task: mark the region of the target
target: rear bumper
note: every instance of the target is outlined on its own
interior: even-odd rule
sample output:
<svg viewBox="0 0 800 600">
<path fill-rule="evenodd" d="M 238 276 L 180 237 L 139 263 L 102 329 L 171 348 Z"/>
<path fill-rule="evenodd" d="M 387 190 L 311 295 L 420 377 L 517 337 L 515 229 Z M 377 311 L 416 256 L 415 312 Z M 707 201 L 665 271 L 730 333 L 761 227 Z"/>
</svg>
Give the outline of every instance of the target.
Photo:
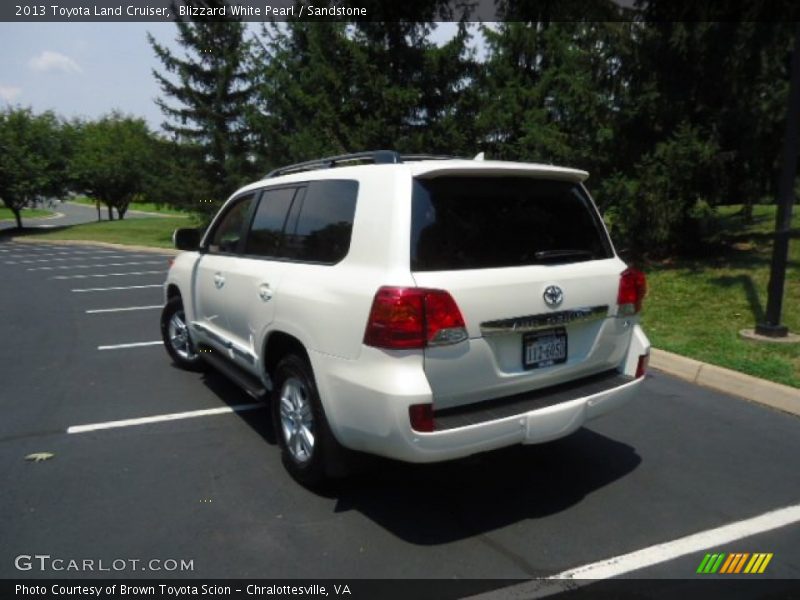
<svg viewBox="0 0 800 600">
<path fill-rule="evenodd" d="M 567 435 L 577 430 L 587 421 L 615 409 L 629 401 L 635 394 L 643 379 L 642 378 L 596 394 L 586 396 L 508 417 L 433 433 L 423 433 L 413 432 L 413 436 L 407 443 L 402 456 L 394 457 L 411 462 L 429 462 L 451 459 L 516 444 L 531 444 L 547 442 Z"/>
<path fill-rule="evenodd" d="M 409 351 L 401 355 L 394 353 L 390 356 L 378 349 L 365 347 L 358 361 L 347 361 L 316 353 L 310 353 L 324 407 L 333 433 L 343 445 L 352 449 L 415 463 L 444 461 L 512 445 L 542 443 L 568 435 L 590 420 L 618 408 L 633 398 L 645 378 L 632 378 L 638 355 L 649 352 L 649 343 L 637 326 L 626 360 L 620 365 L 622 373 L 601 374 L 572 384 L 532 393 L 519 398 L 499 399 L 495 407 L 470 407 L 458 410 L 445 410 L 434 414 L 438 429 L 430 434 L 411 430 L 408 409 L 411 404 L 432 403 L 432 393 L 424 373 L 421 353 Z"/>
</svg>

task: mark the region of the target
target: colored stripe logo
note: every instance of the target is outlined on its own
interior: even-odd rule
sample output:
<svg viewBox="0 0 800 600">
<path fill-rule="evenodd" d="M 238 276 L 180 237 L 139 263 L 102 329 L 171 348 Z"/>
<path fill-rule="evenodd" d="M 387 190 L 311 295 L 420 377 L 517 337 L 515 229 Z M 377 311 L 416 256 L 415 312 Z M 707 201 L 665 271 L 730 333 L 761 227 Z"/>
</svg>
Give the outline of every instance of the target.
<svg viewBox="0 0 800 600">
<path fill-rule="evenodd" d="M 696 573 L 701 574 L 713 574 L 717 573 L 722 574 L 760 574 L 765 572 L 767 566 L 773 557 L 773 553 L 710 553 L 705 555 L 697 569 Z"/>
</svg>

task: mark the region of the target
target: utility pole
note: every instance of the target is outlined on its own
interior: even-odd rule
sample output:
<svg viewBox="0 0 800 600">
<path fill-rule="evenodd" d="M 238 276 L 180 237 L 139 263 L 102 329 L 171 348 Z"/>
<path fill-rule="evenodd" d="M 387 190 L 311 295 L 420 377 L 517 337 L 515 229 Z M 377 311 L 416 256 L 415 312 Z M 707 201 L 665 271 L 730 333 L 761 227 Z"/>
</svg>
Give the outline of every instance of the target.
<svg viewBox="0 0 800 600">
<path fill-rule="evenodd" d="M 774 238 L 770 277 L 768 285 L 768 298 L 766 314 L 763 322 L 756 325 L 755 333 L 769 337 L 779 338 L 788 336 L 788 328 L 781 324 L 781 316 L 791 228 L 792 210 L 794 199 L 794 183 L 797 171 L 798 149 L 798 130 L 800 123 L 800 25 L 796 25 L 793 55 L 792 53 L 790 87 L 787 111 L 787 120 L 783 151 L 783 163 L 778 188 L 776 224 Z"/>
</svg>

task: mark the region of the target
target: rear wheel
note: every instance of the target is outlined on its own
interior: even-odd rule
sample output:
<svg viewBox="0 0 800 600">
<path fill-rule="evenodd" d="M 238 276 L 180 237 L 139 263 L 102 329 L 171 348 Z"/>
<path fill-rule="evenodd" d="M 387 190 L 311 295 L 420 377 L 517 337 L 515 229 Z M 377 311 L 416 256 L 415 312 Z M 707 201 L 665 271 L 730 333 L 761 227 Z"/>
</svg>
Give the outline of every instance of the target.
<svg viewBox="0 0 800 600">
<path fill-rule="evenodd" d="M 161 320 L 161 328 L 162 338 L 166 349 L 175 364 L 183 369 L 193 371 L 201 371 L 205 365 L 196 351 L 190 338 L 184 310 L 182 300 L 178 295 L 169 300 L 162 311 Z"/>
<path fill-rule="evenodd" d="M 275 370 L 271 407 L 278 443 L 281 449 L 283 463 L 288 472 L 301 484 L 311 487 L 319 485 L 328 479 L 333 462 L 341 459 L 343 450 L 330 431 L 319 397 L 311 369 L 306 359 L 294 354 L 289 354 L 280 361 Z"/>
</svg>

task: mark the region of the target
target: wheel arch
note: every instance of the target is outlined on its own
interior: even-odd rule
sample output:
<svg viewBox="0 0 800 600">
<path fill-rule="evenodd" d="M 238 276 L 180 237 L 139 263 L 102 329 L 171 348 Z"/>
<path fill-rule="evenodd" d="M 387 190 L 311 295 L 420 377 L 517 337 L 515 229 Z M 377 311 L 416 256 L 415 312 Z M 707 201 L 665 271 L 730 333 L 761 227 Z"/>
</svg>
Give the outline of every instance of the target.
<svg viewBox="0 0 800 600">
<path fill-rule="evenodd" d="M 168 301 L 175 297 L 182 297 L 180 290 L 177 285 L 173 283 L 169 283 L 166 287 L 165 294 L 166 301 Z"/>
<path fill-rule="evenodd" d="M 264 342 L 263 353 L 263 367 L 267 375 L 271 378 L 274 376 L 274 371 L 281 358 L 291 353 L 295 353 L 305 360 L 311 365 L 310 358 L 305 346 L 297 337 L 286 332 L 278 330 L 270 333 L 266 338 Z"/>
</svg>

